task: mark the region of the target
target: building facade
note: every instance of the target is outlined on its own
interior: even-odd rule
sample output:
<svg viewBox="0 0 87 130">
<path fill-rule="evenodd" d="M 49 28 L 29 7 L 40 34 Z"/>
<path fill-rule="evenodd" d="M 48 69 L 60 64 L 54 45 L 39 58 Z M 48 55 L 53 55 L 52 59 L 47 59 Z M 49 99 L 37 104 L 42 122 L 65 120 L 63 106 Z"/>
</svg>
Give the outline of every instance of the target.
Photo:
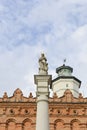
<svg viewBox="0 0 87 130">
<path fill-rule="evenodd" d="M 48 83 L 50 84 L 50 87 L 53 91 L 53 95 L 52 97 L 48 97 L 49 105 L 48 111 L 49 117 L 49 122 L 50 130 L 87 130 L 87 98 L 83 98 L 82 94 L 79 93 L 79 88 L 81 84 L 81 81 L 72 75 L 73 70 L 71 67 L 64 65 L 57 68 L 56 71 L 58 73 L 58 77 L 50 81 L 52 82 Z M 30 97 L 24 97 L 22 92 L 19 88 L 15 90 L 12 97 L 8 97 L 7 93 L 5 92 L 3 96 L 3 97 L 0 98 L 0 130 L 36 130 L 36 125 L 37 107 L 37 97 L 33 97 L 31 92 L 29 96 Z M 41 120 L 44 122 L 45 122 L 46 118 L 45 117 Z M 43 81 L 43 78 L 40 80 Z M 39 77 L 41 76 L 43 75 L 39 75 Z"/>
</svg>

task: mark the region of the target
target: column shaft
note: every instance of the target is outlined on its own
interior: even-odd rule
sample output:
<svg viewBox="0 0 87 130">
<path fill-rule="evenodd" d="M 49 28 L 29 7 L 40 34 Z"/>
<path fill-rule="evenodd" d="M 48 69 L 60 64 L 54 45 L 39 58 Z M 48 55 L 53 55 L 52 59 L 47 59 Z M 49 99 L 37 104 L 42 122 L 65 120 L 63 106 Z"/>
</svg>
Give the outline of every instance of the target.
<svg viewBox="0 0 87 130">
<path fill-rule="evenodd" d="M 49 130 L 49 120 L 48 107 L 48 97 L 45 95 L 40 95 L 37 99 L 37 113 L 36 126 L 36 130 Z"/>
</svg>

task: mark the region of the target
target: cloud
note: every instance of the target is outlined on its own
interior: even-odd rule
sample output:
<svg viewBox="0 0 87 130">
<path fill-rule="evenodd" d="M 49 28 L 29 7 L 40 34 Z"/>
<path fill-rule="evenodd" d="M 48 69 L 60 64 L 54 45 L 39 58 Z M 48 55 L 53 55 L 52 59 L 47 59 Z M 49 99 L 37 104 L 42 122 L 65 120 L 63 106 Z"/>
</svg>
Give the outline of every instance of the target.
<svg viewBox="0 0 87 130">
<path fill-rule="evenodd" d="M 67 0 L 66 1 L 66 3 L 64 0 L 60 1 L 59 0 L 49 1 L 31 1 L 33 2 L 20 0 L 19 1 L 15 0 L 14 2 L 9 0 L 8 3 L 4 1 L 5 2 L 1 2 L 3 7 L 4 7 L 4 11 L 2 11 L 1 22 L 1 28 L 2 28 L 0 32 L 1 32 L 1 41 L 0 43 L 3 43 L 3 40 L 6 47 L 9 46 L 11 47 L 23 44 L 37 44 L 38 40 L 42 39 L 43 41 L 44 37 L 50 36 L 49 37 L 49 39 L 51 39 L 50 45 L 53 41 L 54 43 L 57 39 L 60 43 L 61 41 L 58 40 L 66 39 L 76 28 L 82 24 L 87 21 L 86 16 L 86 5 L 85 0 L 83 3 L 78 1 L 75 1 L 71 2 Z M 45 44 L 48 44 L 48 42 L 46 39 Z M 40 43 L 43 44 L 45 43 Z"/>
<path fill-rule="evenodd" d="M 33 81 L 33 75 L 38 72 L 38 59 L 41 52 L 45 52 L 48 60 L 49 66 L 49 73 L 52 73 L 55 77 L 55 68 L 63 64 L 63 59 L 66 58 L 67 60 L 67 64 L 71 65 L 75 70 L 74 74 L 83 80 L 83 82 L 86 82 L 86 78 L 85 80 L 86 75 L 85 71 L 87 71 L 87 67 L 86 69 L 87 64 L 86 59 L 87 51 L 87 44 L 86 46 L 87 36 L 87 1 L 85 0 L 72 0 L 74 1 L 66 0 L 31 0 L 33 1 L 27 0 L 13 0 L 15 1 L 8 0 L 8 2 L 5 0 L 1 0 L 0 3 L 0 73 L 1 71 L 0 78 L 0 84 L 1 94 L 5 91 L 7 90 L 10 96 L 12 94 L 13 90 L 19 87 L 23 90 L 24 94 L 28 95 L 29 90 L 35 91 L 32 86 L 34 86 Z M 9 87 L 9 92 L 8 90 Z"/>
<path fill-rule="evenodd" d="M 42 50 L 43 46 L 38 45 L 36 46 L 37 45 L 33 46 L 23 45 L 21 47 L 17 47 L 17 48 L 11 51 L 7 50 L 4 51 L 6 52 L 1 53 L 0 56 L 0 88 L 1 92 L 3 92 L 7 90 L 9 95 L 11 95 L 13 91 L 14 90 L 19 87 L 20 88 L 23 90 L 24 94 L 29 95 L 29 90 L 32 91 L 34 91 L 35 90 L 34 85 L 35 87 L 34 82 L 33 74 L 34 76 L 35 72 L 38 73 L 38 67 L 35 66 L 38 66 L 38 61 L 37 63 L 38 59 L 38 55 L 40 55 L 40 51 Z M 36 49 L 37 48 L 39 49 Z"/>
</svg>

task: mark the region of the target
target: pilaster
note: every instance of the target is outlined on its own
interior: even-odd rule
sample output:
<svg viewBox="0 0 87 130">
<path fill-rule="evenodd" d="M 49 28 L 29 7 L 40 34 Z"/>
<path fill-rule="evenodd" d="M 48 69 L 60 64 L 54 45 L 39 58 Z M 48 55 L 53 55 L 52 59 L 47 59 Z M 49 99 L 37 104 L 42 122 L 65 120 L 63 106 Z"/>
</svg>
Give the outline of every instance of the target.
<svg viewBox="0 0 87 130">
<path fill-rule="evenodd" d="M 22 124 L 21 123 L 17 123 L 16 125 L 16 129 L 18 130 L 22 130 Z"/>
<path fill-rule="evenodd" d="M 6 128 L 6 124 L 5 123 L 1 123 L 3 124 L 0 124 L 0 130 L 8 130 Z"/>
<path fill-rule="evenodd" d="M 65 125 L 65 130 L 70 130 L 70 125 L 71 124 L 67 123 Z"/>
</svg>

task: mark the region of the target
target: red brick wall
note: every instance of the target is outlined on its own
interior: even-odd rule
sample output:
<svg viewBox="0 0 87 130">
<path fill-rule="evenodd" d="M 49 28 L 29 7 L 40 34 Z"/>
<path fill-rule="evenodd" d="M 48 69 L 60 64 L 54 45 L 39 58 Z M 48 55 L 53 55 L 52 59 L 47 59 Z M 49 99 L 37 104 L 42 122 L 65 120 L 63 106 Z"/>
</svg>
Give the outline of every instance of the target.
<svg viewBox="0 0 87 130">
<path fill-rule="evenodd" d="M 49 114 L 50 130 L 87 130 L 87 99 L 82 97 L 81 93 L 78 98 L 74 98 L 69 90 L 67 90 L 62 98 L 58 98 L 55 93 L 53 97 L 54 98 L 49 98 Z M 24 97 L 20 89 L 17 89 L 13 95 L 12 97 L 8 97 L 6 93 L 4 95 L 1 99 L 0 97 L 0 130 L 35 130 L 36 124 L 36 98 L 34 98 L 30 92 L 30 97 Z M 67 94 L 69 95 L 70 93 L 70 98 L 69 100 Z"/>
</svg>

